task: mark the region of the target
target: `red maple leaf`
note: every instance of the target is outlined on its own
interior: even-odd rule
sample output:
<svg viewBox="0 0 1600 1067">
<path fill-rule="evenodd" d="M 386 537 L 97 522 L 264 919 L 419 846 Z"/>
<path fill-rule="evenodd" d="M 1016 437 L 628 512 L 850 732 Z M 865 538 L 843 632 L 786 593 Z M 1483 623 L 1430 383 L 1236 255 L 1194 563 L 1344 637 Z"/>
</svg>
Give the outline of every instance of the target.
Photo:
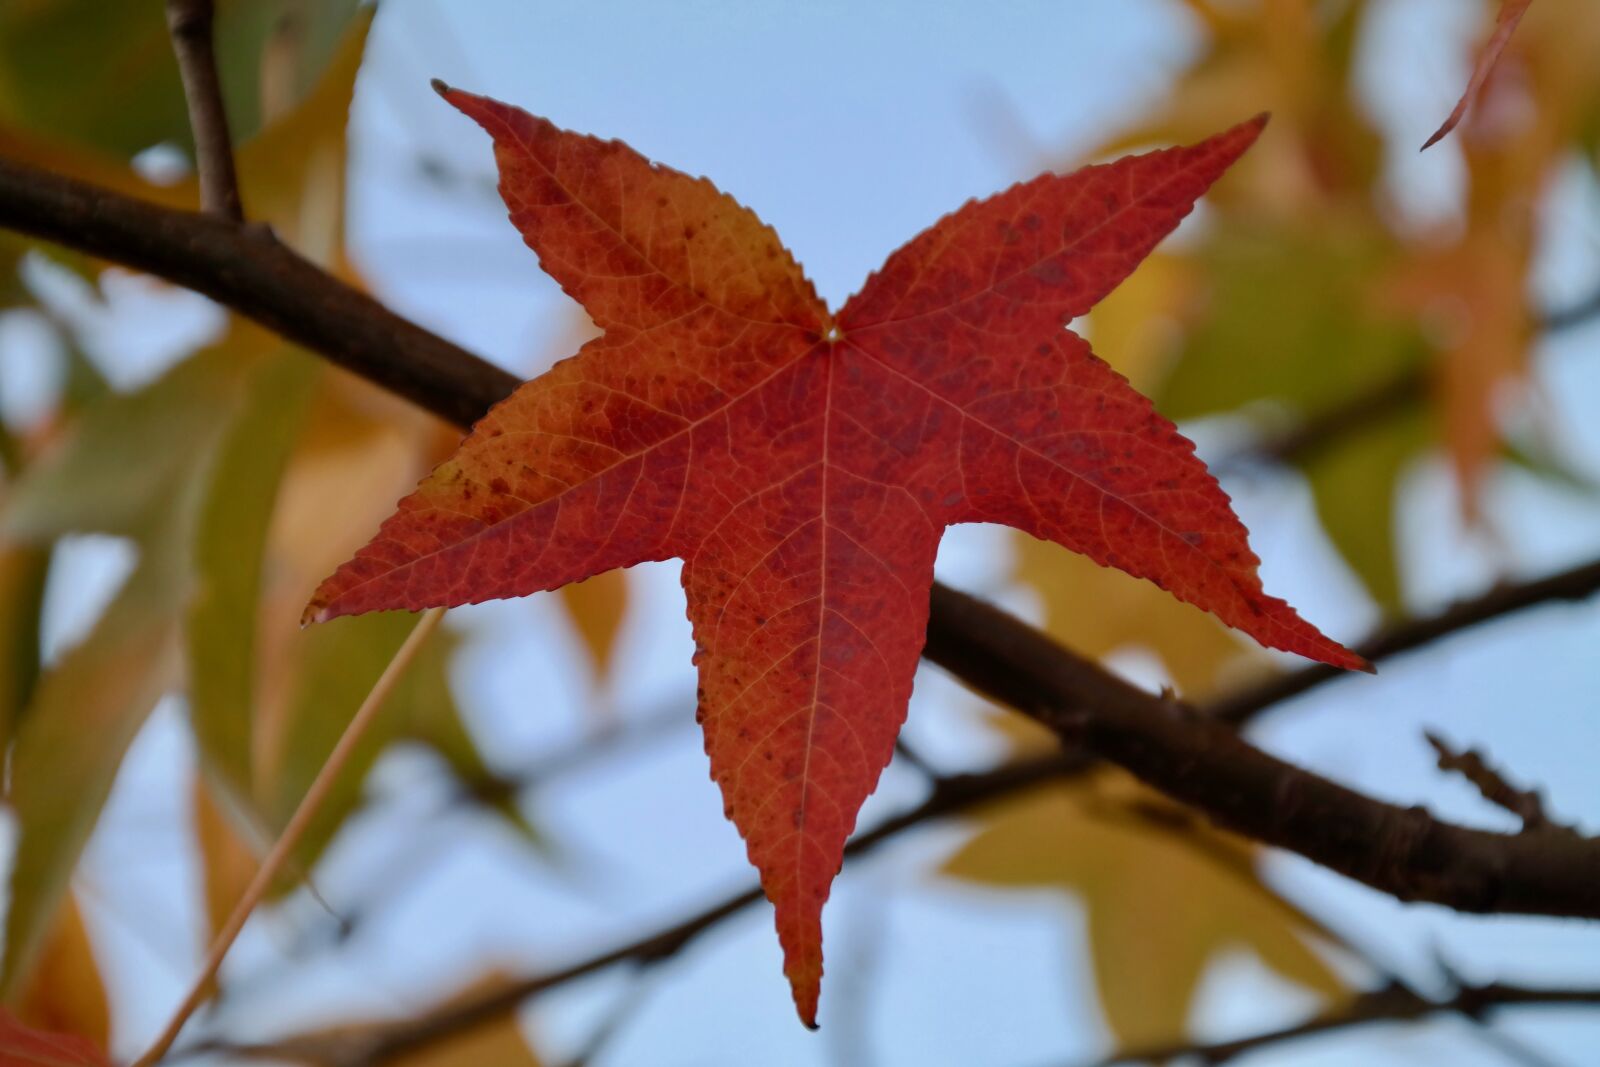
<svg viewBox="0 0 1600 1067">
<path fill-rule="evenodd" d="M 944 527 L 958 522 L 1003 522 L 1154 582 L 1270 645 L 1350 668 L 1365 664 L 1262 591 L 1245 530 L 1187 440 L 1063 324 L 1090 309 L 1149 253 L 1264 128 L 1262 116 L 1202 143 L 1034 180 L 957 210 L 899 250 L 834 317 L 771 229 L 709 183 L 651 163 L 624 145 L 564 131 L 517 108 L 440 86 L 442 95 L 492 134 L 510 218 L 550 272 L 605 333 L 494 408 L 350 561 L 316 592 L 307 619 L 521 596 L 643 561 L 679 558 L 697 649 L 699 712 L 713 773 L 774 908 L 800 1017 L 813 1025 L 822 970 L 820 913 L 860 807 L 891 756 L 924 640 L 935 554 Z"/>
</svg>

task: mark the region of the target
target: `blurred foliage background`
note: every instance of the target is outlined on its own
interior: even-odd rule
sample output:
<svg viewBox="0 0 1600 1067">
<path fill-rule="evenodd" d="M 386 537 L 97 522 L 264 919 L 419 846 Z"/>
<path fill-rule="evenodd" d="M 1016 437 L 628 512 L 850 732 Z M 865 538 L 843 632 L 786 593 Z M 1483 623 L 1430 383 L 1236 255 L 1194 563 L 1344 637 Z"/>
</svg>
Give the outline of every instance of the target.
<svg viewBox="0 0 1600 1067">
<path fill-rule="evenodd" d="M 400 495 L 453 445 L 453 430 L 243 321 L 231 318 L 153 378 L 118 366 L 118 340 L 87 342 L 71 301 L 147 301 L 159 321 L 163 286 L 9 234 L 0 234 L 0 363 L 43 359 L 45 387 L 28 402 L 0 400 L 0 739 L 7 747 L 6 797 L 14 824 L 3 968 L 3 992 L 25 1019 L 56 1029 L 133 1043 L 154 1024 L 114 1015 L 101 971 L 132 966 L 95 944 L 73 876 L 127 754 L 154 708 L 176 694 L 196 757 L 185 833 L 200 879 L 188 908 L 198 931 L 215 930 L 411 622 L 381 615 L 299 630 L 298 614 L 312 586 L 366 538 Z M 1422 603 L 1400 547 L 1402 495 L 1417 464 L 1447 461 L 1459 523 L 1510 574 L 1518 552 L 1483 501 L 1485 483 L 1511 466 L 1566 494 L 1593 495 L 1593 476 L 1529 374 L 1544 335 L 1583 324 L 1600 300 L 1544 307 L 1532 282 L 1558 181 L 1593 192 L 1600 114 L 1600 7 L 1591 0 L 1536 0 L 1468 122 L 1435 152 L 1460 154 L 1461 211 L 1427 215 L 1395 199 L 1393 130 L 1380 129 L 1356 85 L 1378 0 L 1188 0 L 1163 6 L 1199 43 L 1165 94 L 1092 151 L 1058 152 L 1000 94 L 981 98 L 979 135 L 1018 177 L 1139 148 L 1197 140 L 1259 110 L 1274 113 L 1269 135 L 1209 197 L 1200 215 L 1082 323 L 1100 354 L 1199 436 L 1209 460 L 1227 479 L 1302 477 L 1322 531 L 1371 604 L 1370 624 L 1407 617 Z M 939 865 L 939 880 L 1004 895 L 1042 892 L 1079 910 L 1095 1005 L 1110 1049 L 1146 1047 L 1191 1035 L 1206 975 L 1224 954 L 1244 952 L 1316 1007 L 1337 1006 L 1380 975 L 1309 906 L 1286 899 L 1262 880 L 1259 852 L 1109 772 L 1035 791 L 983 813 Z M 0 153 L 172 206 L 196 203 L 187 119 L 159 0 L 8 0 L 0 6 Z M 362 268 L 347 251 L 347 119 L 373 22 L 390 14 L 350 0 L 223 0 L 217 40 L 248 214 L 318 263 L 359 286 Z M 1010 563 L 997 588 L 1069 645 L 1203 701 L 1283 664 L 1160 590 L 1008 533 Z M 361 827 L 368 769 L 403 741 L 441 767 L 457 800 L 481 810 L 539 864 L 572 864 L 509 762 L 484 749 L 450 679 L 465 632 L 444 633 L 412 670 L 277 891 L 280 903 L 313 895 L 324 850 Z M 607 680 L 636 668 L 615 653 L 629 613 L 674 610 L 635 602 L 639 585 L 613 573 L 561 592 L 561 621 L 581 655 L 567 662 L 597 694 L 578 750 L 652 740 L 656 722 L 617 716 Z M 40 644 L 50 586 L 74 580 L 58 548 L 83 534 L 112 535 L 132 547 L 132 567 L 93 622 L 63 648 Z M 533 1063 L 541 1026 L 507 1022 L 416 1063 Z M 960 709 L 1002 761 L 1046 744 L 1013 719 L 973 708 Z M 418 158 L 416 170 L 466 197 L 479 171 Z M 437 1000 L 502 980 L 499 960 L 474 978 L 436 983 Z M 547 331 L 572 350 L 590 329 L 575 311 Z M 686 1062 L 717 1062 L 710 1033 Z M 1488 27 L 1492 5 L 1465 1 Z M 22 377 L 0 365 L 0 387 Z"/>
</svg>

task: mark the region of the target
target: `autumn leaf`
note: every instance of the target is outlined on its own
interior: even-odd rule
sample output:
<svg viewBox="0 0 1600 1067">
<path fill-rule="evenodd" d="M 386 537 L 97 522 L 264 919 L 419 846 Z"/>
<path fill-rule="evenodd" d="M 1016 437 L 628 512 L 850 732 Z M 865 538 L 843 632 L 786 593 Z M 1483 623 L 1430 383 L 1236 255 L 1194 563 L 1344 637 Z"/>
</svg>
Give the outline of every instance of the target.
<svg viewBox="0 0 1600 1067">
<path fill-rule="evenodd" d="M 1158 656 L 1174 688 L 1187 699 L 1201 699 L 1214 693 L 1225 679 L 1248 677 L 1263 658 L 1213 618 L 1168 596 L 1155 587 L 1094 564 L 1087 558 L 1062 554 L 1050 545 L 1018 534 L 1016 577 L 1037 593 L 1044 607 L 1044 628 L 1058 640 L 1080 654 L 1097 659 L 1126 648 L 1143 647 Z"/>
<path fill-rule="evenodd" d="M 1219 221 L 1195 256 L 1205 295 L 1188 315 L 1175 345 L 1177 362 L 1155 393 L 1163 410 L 1180 420 L 1240 412 L 1259 420 L 1265 429 L 1289 419 L 1304 420 L 1354 401 L 1425 365 L 1427 345 L 1415 321 L 1391 308 L 1392 272 L 1403 251 L 1362 214 L 1331 213 L 1294 223 Z M 1317 512 L 1332 543 L 1383 610 L 1396 615 L 1403 605 L 1394 520 L 1399 476 L 1428 443 L 1428 425 L 1420 405 L 1353 429 L 1326 446 L 1292 458 L 1309 483 Z"/>
<path fill-rule="evenodd" d="M 110 1013 L 106 991 L 81 908 L 75 897 L 70 894 L 63 899 L 42 948 L 39 962 L 16 1001 L 17 1016 L 26 1023 L 44 1029 L 80 1035 L 105 1046 L 109 1040 Z"/>
<path fill-rule="evenodd" d="M 611 662 L 611 652 L 626 609 L 627 591 L 625 581 L 619 572 L 607 572 L 563 587 L 560 591 L 570 621 L 589 654 L 597 677 L 602 679 L 607 676 Z"/>
<path fill-rule="evenodd" d="M 125 158 L 158 144 L 193 145 L 183 93 L 173 56 L 163 0 L 131 0 L 109 5 L 97 0 L 32 0 L 26 3 L 0 5 L 0 122 L 10 122 Z M 299 0 L 234 0 L 219 6 L 216 30 L 219 71 L 234 136 L 247 139 L 264 124 L 264 96 L 275 83 L 284 85 L 280 95 L 292 102 L 305 95 L 335 50 L 346 25 L 357 15 L 358 0 L 326 0 L 312 5 Z"/>
<path fill-rule="evenodd" d="M 1454 130 L 1493 72 L 1511 37 L 1530 5 L 1531 0 L 1501 0 L 1494 28 L 1480 49 L 1466 88 L 1455 106 L 1442 124 L 1421 147 L 1426 150 Z"/>
<path fill-rule="evenodd" d="M 1262 590 L 1245 531 L 1187 440 L 1062 324 L 1089 309 L 1137 265 L 1262 131 L 1264 116 L 1201 143 L 1033 180 L 955 211 L 898 251 L 834 317 L 771 230 L 711 184 L 649 162 L 624 145 L 571 133 L 505 104 L 439 86 L 446 98 L 492 134 L 512 220 L 549 271 L 605 333 L 497 406 L 364 547 L 316 592 L 306 619 L 521 596 L 645 561 L 679 558 L 697 646 L 701 720 L 713 775 L 770 897 L 800 1018 L 814 1026 L 822 963 L 820 913 L 859 809 L 891 755 L 924 639 L 934 558 L 943 527 L 957 522 L 1002 522 L 1150 580 L 1270 645 L 1350 668 L 1366 665 Z"/>
<path fill-rule="evenodd" d="M 91 1041 L 84 1037 L 35 1029 L 20 1022 L 8 1011 L 0 1008 L 0 1067 L 111 1067 L 110 1058 Z"/>
<path fill-rule="evenodd" d="M 1347 994 L 1333 969 L 1306 943 L 1318 924 L 1262 884 L 1255 872 L 1256 849 L 1245 841 L 1210 827 L 1194 824 L 1184 812 L 1118 771 L 1098 772 L 1078 782 L 1050 786 L 984 812 L 978 833 L 943 866 L 942 874 L 968 883 L 1005 889 L 1054 889 L 1080 900 L 1099 998 L 1118 1048 L 1144 1048 L 1182 1040 L 1206 970 L 1223 951 L 1245 947 L 1278 974 L 1332 1002 Z"/>
</svg>

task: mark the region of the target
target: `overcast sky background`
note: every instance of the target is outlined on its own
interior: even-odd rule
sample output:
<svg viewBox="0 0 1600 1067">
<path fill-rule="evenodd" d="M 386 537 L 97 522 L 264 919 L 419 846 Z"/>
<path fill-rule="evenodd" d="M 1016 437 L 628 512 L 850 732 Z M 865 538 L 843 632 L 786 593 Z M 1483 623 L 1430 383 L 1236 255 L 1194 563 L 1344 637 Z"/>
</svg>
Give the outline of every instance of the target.
<svg viewBox="0 0 1600 1067">
<path fill-rule="evenodd" d="M 992 4 L 580 3 L 384 0 L 363 69 L 352 122 L 352 253 L 379 294 L 400 311 L 525 375 L 568 353 L 575 313 L 504 219 L 485 136 L 428 90 L 430 76 L 522 105 L 567 127 L 622 139 L 653 158 L 714 179 L 773 225 L 836 307 L 893 248 L 963 201 L 1031 175 L 1038 160 L 993 118 L 1004 99 L 1055 160 L 1075 160 L 1159 101 L 1200 41 L 1177 2 L 1118 0 Z M 565 859 L 557 866 L 529 853 L 490 818 L 450 806 L 439 770 L 417 753 L 395 752 L 372 778 L 375 803 L 339 841 L 317 878 L 331 905 L 369 914 L 360 934 L 339 949 L 325 946 L 331 919 L 307 898 L 254 921 L 227 966 L 234 992 L 220 1019 L 235 1036 L 273 1038 L 292 1025 L 411 1013 L 442 989 L 494 965 L 513 973 L 553 969 L 661 926 L 754 879 L 709 777 L 692 716 L 694 681 L 676 564 L 630 571 L 633 598 L 615 685 L 597 692 L 573 666 L 581 649 L 547 596 L 452 611 L 448 623 L 469 636 L 454 676 L 473 729 L 496 764 L 511 771 L 583 735 L 598 701 L 641 721 L 680 711 L 682 721 L 659 739 L 534 792 L 528 803 Z M 1059 893 L 999 894 L 938 880 L 931 872 L 972 830 L 950 821 L 920 830 L 845 868 L 825 914 L 828 963 L 818 1035 L 796 1023 L 766 906 L 723 924 L 637 986 L 620 970 L 561 989 L 525 1012 L 530 1035 L 552 1064 L 580 1048 L 621 997 L 638 999 L 599 1064 L 1070 1064 L 1106 1050 L 1076 905 Z M 1485 747 L 1521 778 L 1547 786 L 1557 814 L 1600 831 L 1599 603 L 1532 610 L 1332 686 L 1276 712 L 1256 733 L 1270 749 L 1373 794 L 1485 826 L 1508 825 L 1466 786 L 1434 772 L 1421 726 Z M 185 838 L 191 761 L 178 700 L 165 704 L 138 741 L 77 879 L 115 987 L 118 1055 L 143 1046 L 189 981 L 202 947 L 193 920 L 198 876 Z M 1600 984 L 1600 930 L 1550 921 L 1462 918 L 1434 908 L 1409 908 L 1284 856 L 1269 871 L 1294 899 L 1419 983 L 1437 982 L 1440 957 L 1471 978 Z M 1459 530 L 1447 469 L 1430 461 L 1406 477 L 1403 528 L 1408 597 L 1420 611 L 1481 590 L 1507 564 L 1514 575 L 1541 575 L 1592 555 L 1600 541 L 1600 504 L 1513 473 L 1494 478 L 1487 507 L 1509 542 L 1501 555 Z M 1391 162 L 1394 199 L 1417 220 L 1449 220 L 1461 175 L 1450 141 L 1420 158 L 1414 150 L 1460 91 L 1475 7 L 1455 0 L 1388 0 L 1364 51 L 1362 95 L 1398 147 Z M 1268 586 L 1337 638 L 1356 639 L 1376 616 L 1318 530 L 1297 479 L 1253 474 L 1227 484 L 1252 534 Z M 1600 326 L 1548 343 L 1536 365 L 1547 413 L 1573 464 L 1600 478 Z M 1363 1031 L 1259 1057 L 1280 1064 L 1505 1063 L 1460 1022 Z M 120 383 L 146 377 L 213 319 L 200 300 L 168 297 L 157 315 L 121 300 L 98 322 L 100 355 Z M 1193 1019 L 1200 1037 L 1223 1037 L 1291 1022 L 1309 1000 L 1242 954 L 1216 964 Z M 983 766 L 999 753 L 974 700 L 930 667 L 919 674 L 907 736 L 945 769 Z M 1553 199 L 1537 295 L 1555 306 L 1600 282 L 1594 189 L 1570 180 Z M 56 570 L 48 624 L 54 648 L 80 634 L 127 564 L 116 544 L 80 538 Z M 938 563 L 944 579 L 1033 612 L 1027 596 L 1005 587 L 1007 539 L 984 527 L 951 530 Z M 1562 1063 L 1583 1063 L 1600 1044 L 1600 1016 L 1528 1011 L 1501 1024 Z M 919 777 L 895 765 L 861 817 L 864 827 L 921 799 Z M 1161 681 L 1148 657 L 1133 651 L 1115 663 L 1146 685 Z M 1217 425 L 1190 427 L 1205 447 L 1229 436 Z"/>
</svg>

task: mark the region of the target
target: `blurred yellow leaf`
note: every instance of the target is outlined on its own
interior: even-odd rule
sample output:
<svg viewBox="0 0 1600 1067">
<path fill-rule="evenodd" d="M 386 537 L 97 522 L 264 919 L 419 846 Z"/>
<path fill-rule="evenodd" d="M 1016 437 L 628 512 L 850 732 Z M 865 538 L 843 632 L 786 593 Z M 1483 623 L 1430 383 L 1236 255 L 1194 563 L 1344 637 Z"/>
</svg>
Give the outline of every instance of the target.
<svg viewBox="0 0 1600 1067">
<path fill-rule="evenodd" d="M 1143 647 L 1157 654 L 1177 689 L 1188 698 L 1201 698 L 1215 691 L 1224 680 L 1237 677 L 1265 658 L 1215 618 L 1168 595 L 1152 584 L 1134 578 L 1020 533 L 1016 537 L 1018 559 L 1016 577 L 1040 594 L 1046 609 L 1045 629 L 1076 652 L 1098 659 L 1125 647 Z"/>
<path fill-rule="evenodd" d="M 357 14 L 341 37 L 320 79 L 300 102 L 239 147 L 237 160 L 241 197 L 249 219 L 271 225 L 280 238 L 323 267 L 343 267 L 345 213 L 346 129 L 351 102 L 374 12 L 367 7 Z M 191 197 L 198 198 L 197 188 L 190 179 Z"/>
<path fill-rule="evenodd" d="M 451 1040 L 422 1048 L 391 1061 L 397 1067 L 529 1067 L 539 1067 L 541 1061 L 524 1036 L 516 1012 L 502 1013 L 490 1021 L 468 1030 Z M 488 978 L 474 984 L 456 998 L 485 994 L 506 982 L 500 978 Z"/>
<path fill-rule="evenodd" d="M 1183 1039 L 1196 991 L 1208 965 L 1224 950 L 1246 948 L 1279 975 L 1333 1002 L 1347 994 L 1335 972 L 1305 943 L 1316 924 L 1261 884 L 1254 871 L 1255 851 L 1244 841 L 1210 828 L 1119 772 L 1101 771 L 1078 782 L 1044 788 L 986 812 L 978 832 L 942 869 L 946 875 L 976 884 L 1014 889 L 1053 888 L 1080 900 L 1085 910 L 1090 950 L 1102 1006 L 1119 1047 L 1138 1047 Z"/>
<path fill-rule="evenodd" d="M 621 626 L 627 604 L 627 586 L 625 572 L 619 570 L 605 572 L 584 581 L 563 586 L 558 592 L 570 619 L 588 651 L 598 677 L 605 678 L 610 670 L 612 647 Z"/>
</svg>

